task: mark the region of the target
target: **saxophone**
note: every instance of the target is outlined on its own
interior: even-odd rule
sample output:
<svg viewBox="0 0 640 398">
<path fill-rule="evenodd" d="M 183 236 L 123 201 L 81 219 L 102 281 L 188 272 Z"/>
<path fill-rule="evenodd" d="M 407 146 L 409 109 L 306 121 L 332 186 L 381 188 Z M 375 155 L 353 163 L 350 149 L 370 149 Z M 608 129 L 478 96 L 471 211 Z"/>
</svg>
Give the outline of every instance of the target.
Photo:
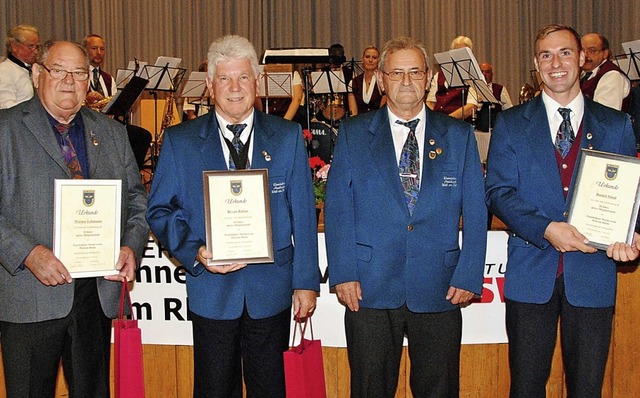
<svg viewBox="0 0 640 398">
<path fill-rule="evenodd" d="M 168 96 L 166 97 L 165 102 L 165 106 L 159 135 L 161 138 L 164 133 L 165 129 L 173 124 L 174 117 L 175 101 L 175 97 L 174 92 L 170 92 Z"/>
</svg>

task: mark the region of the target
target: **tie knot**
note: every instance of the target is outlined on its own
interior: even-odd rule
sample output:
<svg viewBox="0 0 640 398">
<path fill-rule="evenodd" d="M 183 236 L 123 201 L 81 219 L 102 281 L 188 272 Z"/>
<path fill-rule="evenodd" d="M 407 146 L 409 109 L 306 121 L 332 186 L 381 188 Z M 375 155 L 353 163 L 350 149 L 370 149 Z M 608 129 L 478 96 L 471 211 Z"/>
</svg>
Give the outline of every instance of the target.
<svg viewBox="0 0 640 398">
<path fill-rule="evenodd" d="M 396 123 L 399 124 L 404 125 L 404 126 L 409 128 L 411 132 L 412 130 L 414 133 L 419 122 L 419 119 L 413 119 L 413 120 L 405 122 L 404 122 L 400 120 L 396 120 Z"/>
<path fill-rule="evenodd" d="M 66 124 L 60 123 L 55 126 L 59 134 L 67 134 L 71 126 L 70 124 Z"/>
<path fill-rule="evenodd" d="M 570 117 L 571 109 L 567 108 L 558 108 L 558 111 L 561 115 L 563 119 L 563 121 L 570 121 Z"/>
<path fill-rule="evenodd" d="M 231 124 L 227 125 L 227 129 L 229 129 L 234 135 L 234 140 L 238 140 L 241 134 L 246 127 L 247 125 L 243 123 L 244 124 Z"/>
<path fill-rule="evenodd" d="M 99 69 L 98 68 L 94 68 L 93 71 L 93 73 L 94 77 L 98 77 L 99 73 Z"/>
</svg>

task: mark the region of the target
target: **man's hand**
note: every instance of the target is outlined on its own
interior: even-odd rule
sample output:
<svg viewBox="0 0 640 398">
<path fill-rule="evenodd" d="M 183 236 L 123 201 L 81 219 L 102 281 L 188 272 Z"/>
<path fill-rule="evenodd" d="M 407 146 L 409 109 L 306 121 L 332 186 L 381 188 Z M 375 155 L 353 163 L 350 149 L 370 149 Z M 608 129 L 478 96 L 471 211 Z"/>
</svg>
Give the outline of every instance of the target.
<svg viewBox="0 0 640 398">
<path fill-rule="evenodd" d="M 25 259 L 25 265 L 40 282 L 47 286 L 55 286 L 67 283 L 71 283 L 72 279 L 67 269 L 53 253 L 51 250 L 42 245 L 36 245 Z"/>
<path fill-rule="evenodd" d="M 316 306 L 317 292 L 310 290 L 294 290 L 293 295 L 293 312 L 296 317 L 301 318 L 305 318 L 312 315 L 314 310 Z"/>
<path fill-rule="evenodd" d="M 204 265 L 207 270 L 212 273 L 225 274 L 236 271 L 243 268 L 248 265 L 244 263 L 235 263 L 228 265 L 215 265 L 207 266 L 207 260 L 213 257 L 212 253 L 207 250 L 205 246 L 201 246 L 198 251 L 198 254 L 196 258 L 197 261 Z"/>
<path fill-rule="evenodd" d="M 335 289 L 338 299 L 343 305 L 347 306 L 350 310 L 355 312 L 359 310 L 359 301 L 362 300 L 362 293 L 360 283 L 356 281 L 347 282 L 336 285 Z"/>
<path fill-rule="evenodd" d="M 632 245 L 627 245 L 629 244 L 619 242 L 609 245 L 607 249 L 607 255 L 615 261 L 626 262 L 635 260 L 639 257 L 640 253 L 640 235 L 635 231 L 633 238 Z"/>
<path fill-rule="evenodd" d="M 468 302 L 474 297 L 474 293 L 466 290 L 450 286 L 446 296 L 446 300 L 450 300 L 453 305 L 463 304 Z"/>
<path fill-rule="evenodd" d="M 135 254 L 132 249 L 126 246 L 122 246 L 120 250 L 118 259 L 116 264 L 114 268 L 120 272 L 116 275 L 108 275 L 103 278 L 113 281 L 122 281 L 126 279 L 127 281 L 131 281 L 135 280 L 135 273 L 137 264 Z"/>
<path fill-rule="evenodd" d="M 549 224 L 544 234 L 544 238 L 548 240 L 555 249 L 560 252 L 580 251 L 584 253 L 594 253 L 598 250 L 588 245 L 588 239 L 583 235 L 573 226 L 565 222 L 556 222 L 554 221 Z"/>
</svg>

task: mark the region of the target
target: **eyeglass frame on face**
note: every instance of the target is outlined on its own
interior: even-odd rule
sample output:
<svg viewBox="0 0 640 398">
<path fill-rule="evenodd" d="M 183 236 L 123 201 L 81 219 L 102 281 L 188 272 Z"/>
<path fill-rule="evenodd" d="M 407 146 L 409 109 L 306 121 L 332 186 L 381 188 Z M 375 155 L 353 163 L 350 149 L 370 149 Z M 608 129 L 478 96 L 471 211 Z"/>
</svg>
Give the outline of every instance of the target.
<svg viewBox="0 0 640 398">
<path fill-rule="evenodd" d="M 38 64 L 41 66 L 49 73 L 51 77 L 58 80 L 62 80 L 66 79 L 67 75 L 71 75 L 73 80 L 81 82 L 89 80 L 89 72 L 86 70 L 68 71 L 63 69 L 55 68 L 50 69 L 43 64 Z M 65 73 L 61 77 L 57 77 L 53 74 L 59 74 L 63 72 Z M 78 74 L 82 74 L 84 77 L 78 80 Z"/>
<path fill-rule="evenodd" d="M 27 44 L 24 42 L 18 41 L 17 43 L 22 45 L 26 47 L 31 51 L 35 50 L 39 50 L 41 46 L 41 44 Z"/>
<path fill-rule="evenodd" d="M 408 75 L 411 81 L 419 81 L 425 78 L 427 71 L 413 69 L 409 71 L 394 70 L 390 72 L 382 71 L 381 72 L 386 75 L 392 81 L 400 81 L 404 80 L 404 75 Z"/>
<path fill-rule="evenodd" d="M 591 55 L 599 53 L 605 50 L 606 49 L 594 49 L 590 48 L 592 49 L 583 49 L 584 53 L 587 54 Z"/>
</svg>

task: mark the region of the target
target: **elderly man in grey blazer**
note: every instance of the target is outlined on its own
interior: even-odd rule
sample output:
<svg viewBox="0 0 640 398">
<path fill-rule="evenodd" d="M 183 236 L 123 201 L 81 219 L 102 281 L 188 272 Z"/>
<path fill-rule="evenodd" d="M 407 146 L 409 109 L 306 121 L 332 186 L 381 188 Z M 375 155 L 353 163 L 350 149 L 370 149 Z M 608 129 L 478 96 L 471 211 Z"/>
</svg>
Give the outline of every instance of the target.
<svg viewBox="0 0 640 398">
<path fill-rule="evenodd" d="M 109 368 L 111 319 L 117 315 L 119 293 L 122 279 L 134 280 L 137 262 L 148 236 L 148 227 L 144 218 L 147 202 L 146 192 L 141 185 L 137 166 L 122 125 L 82 105 L 88 86 L 88 59 L 82 46 L 69 42 L 54 42 L 45 46 L 32 70 L 32 78 L 37 95 L 30 100 L 0 112 L 0 268 L 0 337 L 8 397 L 53 397 L 58 368 L 61 358 L 71 397 L 109 397 Z M 54 193 L 54 180 L 71 178 L 98 179 L 116 179 L 122 181 L 121 209 L 122 217 L 118 256 L 113 276 L 84 278 L 72 278 L 68 269 L 53 253 Z"/>
</svg>

